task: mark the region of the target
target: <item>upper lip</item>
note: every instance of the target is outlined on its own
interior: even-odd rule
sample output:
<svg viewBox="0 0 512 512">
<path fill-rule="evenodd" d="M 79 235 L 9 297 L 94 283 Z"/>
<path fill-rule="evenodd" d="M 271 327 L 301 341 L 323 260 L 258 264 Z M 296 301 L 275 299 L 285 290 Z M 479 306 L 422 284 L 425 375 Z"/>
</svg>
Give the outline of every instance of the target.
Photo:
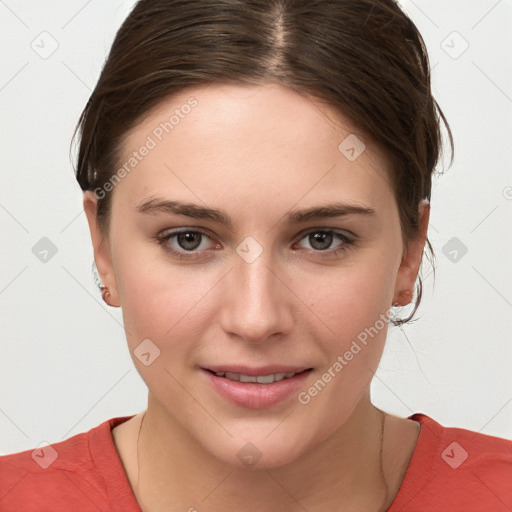
<svg viewBox="0 0 512 512">
<path fill-rule="evenodd" d="M 256 367 L 252 367 L 243 365 L 231 365 L 228 364 L 224 365 L 215 365 L 204 367 L 204 369 L 209 370 L 215 373 L 220 372 L 227 372 L 251 376 L 261 376 L 280 373 L 298 373 L 311 368 L 312 367 L 305 366 L 272 365 Z"/>
</svg>

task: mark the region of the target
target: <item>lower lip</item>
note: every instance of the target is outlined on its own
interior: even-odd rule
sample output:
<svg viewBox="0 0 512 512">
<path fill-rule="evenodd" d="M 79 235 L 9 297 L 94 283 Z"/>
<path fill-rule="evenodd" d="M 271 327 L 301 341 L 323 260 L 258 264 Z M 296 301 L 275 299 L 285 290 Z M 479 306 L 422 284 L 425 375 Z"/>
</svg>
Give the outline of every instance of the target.
<svg viewBox="0 0 512 512">
<path fill-rule="evenodd" d="M 285 400 L 298 391 L 310 374 L 311 370 L 307 370 L 292 377 L 268 384 L 254 383 L 245 383 L 218 376 L 207 370 L 202 370 L 209 382 L 219 394 L 228 400 L 237 405 L 252 409 L 257 409 L 269 407 L 279 403 Z"/>
</svg>

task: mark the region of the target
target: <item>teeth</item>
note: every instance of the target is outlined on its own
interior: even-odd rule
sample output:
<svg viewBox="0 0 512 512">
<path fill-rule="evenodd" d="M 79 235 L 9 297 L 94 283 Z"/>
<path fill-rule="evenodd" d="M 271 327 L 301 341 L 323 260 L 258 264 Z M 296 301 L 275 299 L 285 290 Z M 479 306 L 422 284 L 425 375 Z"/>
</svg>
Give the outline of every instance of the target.
<svg viewBox="0 0 512 512">
<path fill-rule="evenodd" d="M 257 376 L 251 376 L 240 374 L 228 372 L 216 372 L 216 376 L 227 378 L 231 380 L 238 381 L 246 383 L 256 383 L 267 384 L 280 381 L 284 379 L 293 377 L 296 373 L 295 372 L 285 373 L 279 373 L 267 375 Z"/>
<path fill-rule="evenodd" d="M 257 377 L 255 376 L 250 376 L 242 375 L 242 373 L 239 377 L 240 382 L 257 382 Z"/>
<path fill-rule="evenodd" d="M 256 377 L 258 383 L 267 384 L 274 382 L 275 378 L 276 377 L 272 374 L 265 376 L 260 376 Z"/>
</svg>

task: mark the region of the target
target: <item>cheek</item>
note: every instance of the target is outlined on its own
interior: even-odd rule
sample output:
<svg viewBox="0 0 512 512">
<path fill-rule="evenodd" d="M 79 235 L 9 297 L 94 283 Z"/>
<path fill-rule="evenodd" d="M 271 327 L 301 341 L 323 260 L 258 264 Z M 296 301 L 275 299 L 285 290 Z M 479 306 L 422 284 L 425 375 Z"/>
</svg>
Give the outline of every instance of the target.
<svg viewBox="0 0 512 512">
<path fill-rule="evenodd" d="M 167 396 L 171 401 L 168 405 L 173 405 L 181 399 L 185 400 L 179 382 L 184 382 L 189 369 L 185 363 L 191 359 L 190 355 L 201 336 L 201 327 L 204 323 L 198 318 L 201 314 L 201 297 L 207 293 L 206 284 L 188 274 L 175 269 L 164 274 L 156 269 L 136 267 L 134 261 L 127 264 L 121 292 L 122 311 L 128 346 L 135 367 L 151 392 L 162 399 Z"/>
<path fill-rule="evenodd" d="M 322 322 L 326 332 L 330 332 L 334 345 L 341 349 L 362 331 L 371 326 L 379 319 L 381 314 L 386 314 L 390 307 L 394 288 L 393 267 L 387 258 L 369 257 L 367 265 L 363 262 L 342 268 L 337 273 L 332 273 L 322 286 L 317 286 L 316 291 L 310 290 L 311 308 Z"/>
<path fill-rule="evenodd" d="M 378 264 L 367 265 L 363 264 L 344 269 L 322 292 L 317 291 L 313 305 L 316 314 L 322 321 L 317 321 L 314 336 L 324 355 L 323 364 L 317 371 L 316 380 L 298 396 L 298 401 L 311 416 L 325 419 L 318 435 L 326 435 L 338 426 L 346 421 L 362 395 L 368 388 L 380 361 L 385 342 L 388 324 L 392 276 L 392 268 L 381 259 Z M 378 258 L 372 260 L 377 263 Z"/>
<path fill-rule="evenodd" d="M 163 350 L 164 343 L 168 344 L 168 340 L 180 340 L 173 349 L 187 345 L 186 340 L 194 337 L 194 326 L 198 324 L 196 320 L 201 313 L 201 298 L 206 296 L 211 285 L 207 280 L 198 278 L 198 272 L 193 272 L 192 267 L 180 266 L 167 259 L 162 250 L 154 242 L 142 241 L 143 242 L 130 244 L 130 250 L 123 253 L 119 251 L 115 260 L 116 281 L 122 306 L 122 312 L 129 345 L 132 352 L 147 337 Z"/>
<path fill-rule="evenodd" d="M 187 346 L 187 340 L 195 338 L 195 327 L 201 324 L 199 317 L 202 313 L 202 299 L 207 295 L 209 290 L 208 281 L 199 279 L 197 273 L 193 274 L 175 269 L 164 274 L 145 269 L 145 271 L 135 270 L 128 275 L 123 281 L 121 296 L 123 315 L 131 347 L 140 337 L 152 339 L 161 346 L 168 345 L 170 340 L 176 340 L 180 346 Z"/>
</svg>

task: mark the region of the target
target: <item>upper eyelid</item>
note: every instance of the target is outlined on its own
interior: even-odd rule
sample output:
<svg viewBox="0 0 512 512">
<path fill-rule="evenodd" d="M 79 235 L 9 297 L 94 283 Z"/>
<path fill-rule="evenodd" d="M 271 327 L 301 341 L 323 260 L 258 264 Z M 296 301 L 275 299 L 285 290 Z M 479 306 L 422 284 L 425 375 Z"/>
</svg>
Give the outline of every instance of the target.
<svg viewBox="0 0 512 512">
<path fill-rule="evenodd" d="M 349 238 L 354 239 L 358 237 L 352 232 L 348 230 L 344 229 L 328 227 L 313 227 L 309 228 L 303 230 L 296 235 L 296 238 L 303 238 L 303 236 L 312 232 L 332 232 L 336 234 L 341 234 Z"/>
</svg>

